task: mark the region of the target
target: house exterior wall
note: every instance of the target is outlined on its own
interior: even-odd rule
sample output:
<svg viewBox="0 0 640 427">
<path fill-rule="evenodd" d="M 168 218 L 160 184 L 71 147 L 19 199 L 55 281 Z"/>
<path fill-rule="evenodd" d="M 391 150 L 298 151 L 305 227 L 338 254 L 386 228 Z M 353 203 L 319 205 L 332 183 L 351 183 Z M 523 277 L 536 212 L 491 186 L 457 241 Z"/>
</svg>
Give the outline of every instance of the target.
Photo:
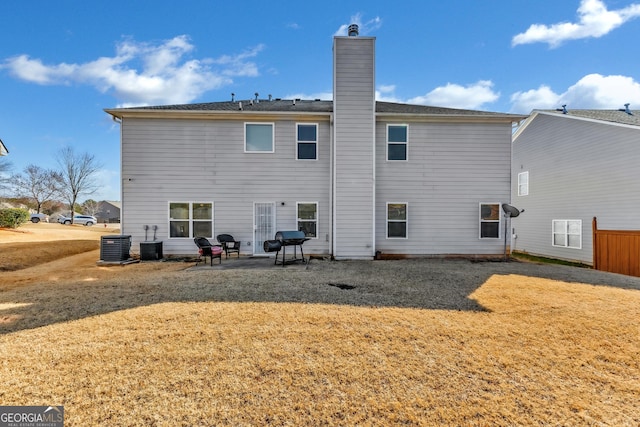
<svg viewBox="0 0 640 427">
<path fill-rule="evenodd" d="M 504 218 L 500 217 L 499 238 L 480 238 L 479 207 L 481 203 L 507 203 L 510 197 L 510 164 L 511 126 L 507 123 L 450 123 L 416 122 L 391 119 L 379 121 L 376 128 L 376 249 L 384 254 L 423 255 L 467 254 L 496 255 L 504 253 Z M 403 123 L 408 125 L 407 161 L 388 161 L 386 155 L 387 125 Z M 389 202 L 407 203 L 407 238 L 387 238 L 386 209 Z"/>
<path fill-rule="evenodd" d="M 241 117 L 237 119 L 168 119 L 126 118 L 122 120 L 122 234 L 132 236 L 132 252 L 138 252 L 140 242 L 145 240 L 144 226 L 157 226 L 157 239 L 163 241 L 163 252 L 168 255 L 192 254 L 197 251 L 192 238 L 169 238 L 169 202 L 213 202 L 213 243 L 217 234 L 229 233 L 242 242 L 242 254 L 253 254 L 254 227 L 253 220 L 254 202 L 276 202 L 276 229 L 297 230 L 296 202 L 318 202 L 318 238 L 305 242 L 305 253 L 330 253 L 330 135 L 329 116 L 307 118 L 310 122 L 318 124 L 318 160 L 296 160 L 296 125 L 306 118 Z M 275 124 L 274 153 L 244 153 L 244 123 L 263 122 Z M 149 231 L 148 239 L 152 238 L 153 232 Z"/>
<path fill-rule="evenodd" d="M 363 37 L 334 37 L 334 44 L 334 187 L 334 256 L 338 259 L 344 258 L 355 259 L 372 259 L 375 251 L 374 231 L 375 223 L 374 207 L 375 203 L 375 173 L 374 168 L 375 146 L 375 87 L 374 53 L 375 39 Z"/>
<path fill-rule="evenodd" d="M 513 205 L 526 211 L 512 222 L 517 236 L 513 244 L 514 250 L 555 258 L 592 264 L 593 258 L 592 235 L 592 218 L 597 216 L 599 229 L 640 229 L 640 182 L 638 178 L 638 165 L 640 161 L 640 129 L 625 126 L 572 118 L 560 115 L 538 114 L 516 138 L 513 144 Z M 552 221 L 554 220 L 581 220 L 581 249 L 552 246 Z M 518 173 L 529 171 L 529 195 L 518 196 L 517 181 Z"/>
</svg>

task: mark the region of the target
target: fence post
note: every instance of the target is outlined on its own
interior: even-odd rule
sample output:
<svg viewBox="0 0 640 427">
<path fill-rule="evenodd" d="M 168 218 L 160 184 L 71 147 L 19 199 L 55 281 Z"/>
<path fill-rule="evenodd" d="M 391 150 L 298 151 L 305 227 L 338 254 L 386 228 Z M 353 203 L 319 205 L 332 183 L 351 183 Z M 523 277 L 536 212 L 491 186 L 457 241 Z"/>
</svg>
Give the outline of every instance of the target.
<svg viewBox="0 0 640 427">
<path fill-rule="evenodd" d="M 597 224 L 597 219 L 594 215 L 592 222 L 592 230 L 593 250 L 592 248 L 593 254 L 593 267 L 596 271 L 598 268 L 598 246 L 597 231 L 598 233 Z"/>
</svg>

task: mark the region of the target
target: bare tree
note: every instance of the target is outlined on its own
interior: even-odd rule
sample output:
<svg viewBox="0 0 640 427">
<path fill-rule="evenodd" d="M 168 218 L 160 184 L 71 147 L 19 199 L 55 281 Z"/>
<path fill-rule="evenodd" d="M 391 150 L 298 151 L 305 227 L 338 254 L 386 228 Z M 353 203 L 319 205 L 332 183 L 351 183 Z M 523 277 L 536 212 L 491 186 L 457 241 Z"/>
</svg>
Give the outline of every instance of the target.
<svg viewBox="0 0 640 427">
<path fill-rule="evenodd" d="M 8 174 L 12 168 L 12 163 L 6 159 L 2 156 L 0 156 L 0 194 L 6 190 L 10 189 L 10 180 Z"/>
<path fill-rule="evenodd" d="M 36 207 L 37 213 L 41 213 L 42 205 L 47 202 L 53 200 L 55 196 L 60 194 L 60 190 L 62 186 L 62 177 L 60 173 L 53 170 L 46 170 L 38 166 L 31 164 L 24 169 L 23 173 L 14 175 L 11 180 L 17 194 L 22 197 L 26 197 L 32 200 Z"/>
<path fill-rule="evenodd" d="M 62 179 L 63 185 L 61 189 L 62 193 L 69 205 L 71 212 L 71 220 L 73 224 L 73 214 L 76 203 L 79 196 L 92 194 L 99 189 L 99 185 L 95 179 L 95 175 L 102 166 L 96 161 L 95 156 L 87 153 L 77 154 L 72 147 L 65 147 L 58 153 L 57 160 L 61 168 L 60 172 Z"/>
<path fill-rule="evenodd" d="M 100 203 L 92 199 L 87 199 L 82 205 L 85 214 L 88 215 L 95 216 L 99 211 L 100 207 Z"/>
</svg>

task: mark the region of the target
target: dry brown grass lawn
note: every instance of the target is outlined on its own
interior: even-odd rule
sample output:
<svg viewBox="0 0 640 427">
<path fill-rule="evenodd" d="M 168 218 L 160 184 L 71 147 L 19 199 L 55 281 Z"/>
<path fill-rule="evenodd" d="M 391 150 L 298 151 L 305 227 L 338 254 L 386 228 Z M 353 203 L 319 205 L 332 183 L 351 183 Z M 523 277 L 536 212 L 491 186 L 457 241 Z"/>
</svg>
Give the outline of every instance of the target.
<svg viewBox="0 0 640 427">
<path fill-rule="evenodd" d="M 312 262 L 311 269 L 193 270 L 185 263 L 144 263 L 121 267 L 96 267 L 97 250 L 48 264 L 0 274 L 0 399 L 3 405 L 64 405 L 66 425 L 162 426 L 225 425 L 583 425 L 639 426 L 640 422 L 640 279 L 568 267 L 436 260 L 353 263 Z M 343 290 L 326 284 L 353 283 L 355 290 Z"/>
</svg>

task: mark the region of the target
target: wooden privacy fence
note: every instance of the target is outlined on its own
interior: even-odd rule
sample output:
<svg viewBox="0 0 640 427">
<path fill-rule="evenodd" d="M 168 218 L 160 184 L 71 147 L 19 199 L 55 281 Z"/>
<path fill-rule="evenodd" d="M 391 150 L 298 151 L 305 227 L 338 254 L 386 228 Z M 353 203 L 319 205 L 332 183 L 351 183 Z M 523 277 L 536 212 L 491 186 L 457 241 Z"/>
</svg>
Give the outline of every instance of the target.
<svg viewBox="0 0 640 427">
<path fill-rule="evenodd" d="M 640 230 L 599 230 L 597 227 L 597 220 L 595 216 L 592 223 L 593 233 L 593 267 L 598 270 L 640 277 Z"/>
</svg>

